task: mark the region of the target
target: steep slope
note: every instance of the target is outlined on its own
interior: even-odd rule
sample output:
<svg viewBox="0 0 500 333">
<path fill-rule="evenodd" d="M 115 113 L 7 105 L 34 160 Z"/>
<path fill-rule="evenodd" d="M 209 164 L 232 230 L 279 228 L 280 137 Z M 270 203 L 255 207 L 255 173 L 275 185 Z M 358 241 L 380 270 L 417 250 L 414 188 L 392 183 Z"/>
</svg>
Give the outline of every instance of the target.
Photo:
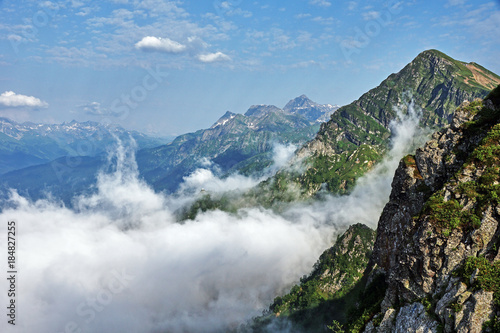
<svg viewBox="0 0 500 333">
<path fill-rule="evenodd" d="M 9 172 L 0 176 L 0 198 L 7 199 L 10 193 L 10 189 L 14 189 L 21 195 L 32 200 L 36 200 L 46 198 L 49 194 L 54 199 L 60 200 L 70 207 L 75 196 L 84 193 L 89 193 L 96 189 L 92 186 L 96 184 L 98 172 L 103 169 L 107 164 L 107 160 L 105 156 L 80 156 L 76 157 L 62 157 L 54 160 L 49 163 L 40 164 Z"/>
<path fill-rule="evenodd" d="M 500 303 L 499 228 L 500 214 L 500 85 L 485 100 L 466 103 L 459 109 L 450 127 L 436 133 L 424 148 L 402 161 L 395 175 L 390 201 L 386 206 L 379 222 L 372 261 L 385 274 L 388 288 L 381 306 L 381 313 L 376 317 L 382 320 L 383 331 L 411 330 L 478 332 L 490 324 L 497 332 L 500 328 L 498 313 Z M 367 331 L 380 331 L 373 322 L 367 326 Z"/>
<path fill-rule="evenodd" d="M 312 273 L 286 295 L 276 298 L 270 309 L 272 313 L 253 320 L 250 332 L 271 332 L 270 327 L 286 327 L 290 332 L 323 331 L 348 332 L 500 332 L 500 85 L 484 99 L 464 103 L 457 109 L 451 125 L 435 133 L 429 141 L 413 155 L 408 155 L 401 160 L 393 178 L 391 195 L 379 220 L 375 240 L 367 238 L 349 245 L 354 231 L 363 230 L 361 225 L 352 226 L 334 245 L 321 256 Z M 339 263 L 345 263 L 349 270 L 339 270 Z M 339 283 L 339 276 L 349 282 L 344 284 Z M 334 272 L 334 279 L 324 279 Z"/>
<path fill-rule="evenodd" d="M 140 151 L 137 156 L 139 168 L 144 178 L 158 189 L 172 191 L 176 190 L 183 177 L 209 161 L 215 163 L 222 173 L 230 173 L 236 171 L 246 174 L 250 174 L 261 171 L 272 163 L 272 156 L 271 152 L 274 144 L 278 143 L 287 144 L 301 144 L 313 138 L 319 128 L 318 119 L 330 115 L 335 110 L 334 106 L 317 104 L 304 97 L 298 97 L 309 101 L 307 109 L 312 111 L 306 115 L 302 115 L 300 106 L 294 106 L 293 100 L 289 102 L 286 110 L 270 105 L 252 105 L 244 115 L 228 112 L 209 128 L 180 136 L 169 144 L 152 149 Z"/>
<path fill-rule="evenodd" d="M 325 324 L 330 323 L 334 320 L 346 321 L 346 313 L 342 310 L 352 305 L 363 291 L 359 286 L 370 257 L 375 239 L 375 231 L 362 224 L 356 224 L 349 227 L 345 233 L 337 238 L 335 245 L 325 251 L 316 263 L 310 275 L 302 278 L 299 284 L 292 287 L 289 293 L 276 297 L 270 306 L 268 314 L 256 319 L 249 325 L 252 332 L 270 332 L 269 326 L 286 326 L 288 321 L 293 323 L 293 329 L 288 328 L 288 332 L 317 332 L 325 330 Z"/>
<path fill-rule="evenodd" d="M 167 139 L 154 138 L 135 131 L 129 131 L 117 126 L 108 126 L 93 122 L 72 122 L 60 124 L 52 124 L 18 123 L 6 118 L 0 118 L 0 174 L 19 169 L 48 162 L 63 156 L 95 156 L 106 151 L 115 141 L 115 136 L 123 139 L 133 137 L 140 149 L 157 146 L 166 143 Z"/>
<path fill-rule="evenodd" d="M 412 99 L 416 108 L 422 108 L 422 125 L 437 129 L 450 122 L 453 112 L 463 101 L 486 96 L 489 91 L 500 82 L 500 77 L 477 64 L 458 61 L 436 50 L 429 50 L 421 53 L 398 73 L 392 74 L 377 87 L 364 94 L 356 101 L 337 110 L 327 123 L 322 124 L 316 138 L 308 143 L 297 153 L 296 164 L 304 163 L 305 171 L 298 173 L 283 171 L 276 177 L 282 181 L 271 181 L 271 189 L 279 200 L 281 194 L 286 193 L 287 187 L 299 188 L 303 197 L 308 197 L 318 192 L 325 183 L 328 191 L 336 193 L 346 193 L 352 189 L 356 180 L 382 158 L 387 149 L 391 132 L 390 123 L 397 115 L 397 108 L 406 113 L 405 108 Z"/>
</svg>

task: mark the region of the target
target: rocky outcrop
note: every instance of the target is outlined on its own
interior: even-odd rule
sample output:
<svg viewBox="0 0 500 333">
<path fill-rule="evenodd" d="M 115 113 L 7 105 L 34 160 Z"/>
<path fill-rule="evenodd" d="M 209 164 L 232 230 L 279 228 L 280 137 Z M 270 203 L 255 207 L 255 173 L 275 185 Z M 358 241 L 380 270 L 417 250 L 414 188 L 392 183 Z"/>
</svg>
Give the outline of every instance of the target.
<svg viewBox="0 0 500 333">
<path fill-rule="evenodd" d="M 368 332 L 481 332 L 488 322 L 491 326 L 495 322 L 500 299 L 497 286 L 500 281 L 500 265 L 494 263 L 500 256 L 498 249 L 500 230 L 500 184 L 500 106 L 496 101 L 500 91 L 498 86 L 484 102 L 479 100 L 464 104 L 458 109 L 450 126 L 434 134 L 429 142 L 413 156 L 407 156 L 401 162 L 395 174 L 389 203 L 385 207 L 379 221 L 373 255 L 371 259 L 376 271 L 385 273 L 387 288 L 381 307 L 381 312 L 365 327 Z"/>
</svg>

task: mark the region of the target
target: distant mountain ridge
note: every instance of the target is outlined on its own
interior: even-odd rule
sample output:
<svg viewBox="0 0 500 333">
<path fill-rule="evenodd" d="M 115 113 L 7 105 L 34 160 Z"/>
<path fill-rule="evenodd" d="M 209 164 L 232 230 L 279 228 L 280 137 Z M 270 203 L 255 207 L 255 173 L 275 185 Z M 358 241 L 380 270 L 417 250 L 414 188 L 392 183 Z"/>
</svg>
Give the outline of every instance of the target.
<svg viewBox="0 0 500 333">
<path fill-rule="evenodd" d="M 136 131 L 130 131 L 117 126 L 105 125 L 92 121 L 81 122 L 73 121 L 60 124 L 38 124 L 30 122 L 19 123 L 6 118 L 0 118 L 0 174 L 18 169 L 48 162 L 63 156 L 95 156 L 106 151 L 107 147 L 115 141 L 115 137 L 121 138 L 132 137 L 136 142 L 139 148 L 158 146 L 168 141 L 164 139 L 151 137 Z"/>
<path fill-rule="evenodd" d="M 315 113 L 318 118 L 304 116 L 300 114 L 301 106 L 282 109 L 275 106 L 261 105 L 251 106 L 245 114 L 237 114 L 228 111 L 209 128 L 179 136 L 169 143 L 159 142 L 138 132 L 126 131 L 118 127 L 108 127 L 92 122 L 79 123 L 74 122 L 58 125 L 20 124 L 6 120 L 3 127 L 8 134 L 0 133 L 0 154 L 4 150 L 4 161 L 12 160 L 12 154 L 26 154 L 28 160 L 23 167 L 7 166 L 3 169 L 4 173 L 0 178 L 0 185 L 3 189 L 16 188 L 22 194 L 35 199 L 42 197 L 48 192 L 58 195 L 69 204 L 74 194 L 87 190 L 96 180 L 96 174 L 107 162 L 104 154 L 107 147 L 115 142 L 114 135 L 124 140 L 131 136 L 137 143 L 138 149 L 136 157 L 141 177 L 158 190 L 175 191 L 186 176 L 199 167 L 207 168 L 207 161 L 212 164 L 212 170 L 221 176 L 235 172 L 251 175 L 261 172 L 273 163 L 272 149 L 276 143 L 300 145 L 314 137 L 318 130 L 320 117 L 329 117 L 338 107 L 331 105 L 322 105 L 312 102 L 304 95 L 298 99 L 308 100 L 307 107 Z M 78 156 L 81 162 L 76 165 L 67 165 L 68 156 Z M 41 141 L 48 144 L 40 146 Z"/>
<path fill-rule="evenodd" d="M 329 118 L 339 106 L 329 104 L 323 105 L 313 102 L 307 96 L 303 95 L 292 100 L 282 109 L 272 105 L 253 105 L 243 114 L 237 114 L 228 111 L 216 122 L 210 128 L 179 136 L 172 142 L 166 145 L 138 152 L 137 159 L 140 171 L 144 178 L 156 188 L 161 190 L 174 191 L 185 176 L 200 166 L 200 162 L 207 158 L 216 164 L 223 173 L 239 172 L 248 175 L 261 171 L 272 164 L 272 153 L 273 145 L 277 143 L 286 144 L 301 144 L 313 138 L 319 128 L 320 119 Z"/>
</svg>

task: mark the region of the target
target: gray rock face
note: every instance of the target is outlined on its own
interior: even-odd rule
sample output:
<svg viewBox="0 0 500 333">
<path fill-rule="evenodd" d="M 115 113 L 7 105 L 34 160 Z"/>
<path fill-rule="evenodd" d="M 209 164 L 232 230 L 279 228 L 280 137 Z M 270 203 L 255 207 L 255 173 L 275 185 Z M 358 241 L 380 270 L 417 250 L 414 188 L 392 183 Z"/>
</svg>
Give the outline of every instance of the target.
<svg viewBox="0 0 500 333">
<path fill-rule="evenodd" d="M 463 195 L 463 188 L 468 185 L 475 186 L 486 178 L 480 178 L 488 173 L 488 167 L 470 158 L 471 154 L 490 130 L 468 130 L 469 126 L 479 118 L 465 103 L 457 112 L 450 126 L 434 134 L 429 142 L 413 156 L 408 156 L 400 162 L 392 184 L 392 193 L 379 221 L 372 261 L 385 272 L 388 288 L 381 306 L 381 313 L 374 317 L 383 316 L 382 325 L 375 327 L 372 321 L 366 328 L 366 332 L 437 332 L 438 328 L 445 332 L 481 332 L 485 322 L 493 318 L 495 308 L 493 293 L 477 289 L 476 279 L 482 272 L 476 271 L 469 281 L 463 281 L 456 272 L 460 271 L 468 257 L 484 256 L 489 259 L 500 258 L 496 245 L 500 231 L 499 224 L 500 220 L 499 207 L 494 200 L 481 204 L 480 225 L 460 220 L 460 225 L 450 227 L 452 221 L 438 222 L 436 216 L 431 213 L 427 201 L 432 194 L 442 196 L 443 204 L 453 202 L 456 213 L 471 212 L 477 216 L 478 206 L 477 197 Z M 396 317 L 391 322 L 385 319 L 389 316 Z"/>
<path fill-rule="evenodd" d="M 407 305 L 401 308 L 396 318 L 394 326 L 395 327 L 391 330 L 398 333 L 408 333 L 412 332 L 419 333 L 436 333 L 437 331 L 438 323 L 426 312 L 425 308 L 422 304 L 417 302 L 417 303 Z"/>
</svg>

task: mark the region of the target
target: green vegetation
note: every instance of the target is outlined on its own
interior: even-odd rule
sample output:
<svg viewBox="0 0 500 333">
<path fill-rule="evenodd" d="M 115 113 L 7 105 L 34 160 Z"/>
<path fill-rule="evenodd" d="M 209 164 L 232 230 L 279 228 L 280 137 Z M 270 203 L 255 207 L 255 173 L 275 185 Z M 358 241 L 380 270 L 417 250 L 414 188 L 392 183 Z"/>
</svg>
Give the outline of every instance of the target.
<svg viewBox="0 0 500 333">
<path fill-rule="evenodd" d="M 304 174 L 299 177 L 301 188 L 309 190 L 319 189 L 322 183 L 326 184 L 328 192 L 344 193 L 348 193 L 354 188 L 356 180 L 369 170 L 382 159 L 382 155 L 379 150 L 369 145 L 361 145 L 351 152 L 346 152 L 332 156 L 319 154 L 312 157 L 312 167 L 307 170 Z"/>
<path fill-rule="evenodd" d="M 334 321 L 342 325 L 349 322 L 351 317 L 373 310 L 368 308 L 363 304 L 359 310 L 356 303 L 360 296 L 367 297 L 373 297 L 373 292 L 381 291 L 379 287 L 365 289 L 366 281 L 365 271 L 375 238 L 375 232 L 364 225 L 358 224 L 352 226 L 343 235 L 338 237 L 334 246 L 323 253 L 318 260 L 309 276 L 304 276 L 297 285 L 293 286 L 287 295 L 276 297 L 270 307 L 270 311 L 279 318 L 288 318 L 296 325 L 306 331 L 316 332 Z"/>
<path fill-rule="evenodd" d="M 373 319 L 376 314 L 381 310 L 380 306 L 384 298 L 387 287 L 385 280 L 385 275 L 379 273 L 375 278 L 371 284 L 365 286 L 364 290 L 359 294 L 358 298 L 359 306 L 350 307 L 348 311 L 348 317 L 343 327 L 346 332 L 355 333 L 363 332 L 369 321 Z M 379 316 L 374 322 L 374 324 L 380 324 L 382 317 Z"/>
<path fill-rule="evenodd" d="M 418 169 L 414 155 L 408 155 L 403 158 L 403 162 L 407 168 L 409 168 L 413 169 L 413 177 L 417 179 L 423 179 L 423 178 Z"/>
<path fill-rule="evenodd" d="M 449 235 L 450 231 L 457 228 L 478 228 L 480 225 L 480 217 L 472 213 L 468 210 L 464 210 L 464 207 L 455 199 L 451 199 L 447 201 L 444 201 L 443 192 L 441 191 L 429 197 L 423 210 L 424 214 L 428 215 L 430 220 L 442 231 L 445 236 Z"/>
<path fill-rule="evenodd" d="M 488 321 L 483 324 L 483 330 L 485 331 L 489 331 L 495 333 L 500 333 L 500 317 L 497 315 L 495 315 L 494 318 Z"/>
<path fill-rule="evenodd" d="M 477 165 L 482 166 L 486 166 L 490 167 L 496 165 L 500 159 L 500 124 L 497 124 L 489 131 L 487 135 L 482 141 L 478 147 L 474 150 L 471 157 Z"/>
<path fill-rule="evenodd" d="M 492 263 L 484 257 L 468 257 L 465 263 L 463 273 L 463 278 L 466 283 L 470 282 L 472 276 L 474 276 L 474 282 L 472 286 L 473 287 L 494 293 L 494 300 L 496 305 L 500 307 L 500 260 Z"/>
<path fill-rule="evenodd" d="M 177 212 L 177 219 L 179 222 L 187 220 L 194 220 L 199 213 L 208 211 L 217 210 L 222 210 L 227 212 L 236 213 L 237 209 L 234 205 L 234 202 L 231 201 L 229 197 L 230 193 L 226 193 L 219 198 L 213 198 L 211 194 L 205 193 L 191 205 L 187 207 L 183 207 L 180 211 Z"/>
<path fill-rule="evenodd" d="M 444 190 L 434 193 L 427 201 L 423 211 L 445 236 L 449 235 L 451 231 L 456 228 L 474 229 L 480 227 L 482 216 L 487 207 L 500 204 L 500 158 L 500 114 L 496 111 L 485 107 L 483 101 L 476 100 L 461 109 L 475 115 L 474 120 L 463 124 L 464 137 L 469 139 L 475 136 L 485 136 L 476 146 L 469 147 L 468 154 L 465 150 L 460 158 L 467 160 L 450 181 L 449 184 L 457 184 L 453 191 L 445 201 Z M 476 181 L 461 181 L 462 174 L 467 170 L 481 170 L 481 175 Z M 406 165 L 411 166 L 413 162 L 409 155 L 404 160 Z M 500 86 L 491 92 L 489 96 L 497 96 Z M 448 190 L 453 187 L 448 186 Z M 467 205 L 467 209 L 463 206 Z"/>
<path fill-rule="evenodd" d="M 459 302 L 455 302 L 449 305 L 450 309 L 454 312 L 457 313 L 461 311 L 462 311 L 463 307 L 463 304 L 457 303 Z"/>
</svg>

